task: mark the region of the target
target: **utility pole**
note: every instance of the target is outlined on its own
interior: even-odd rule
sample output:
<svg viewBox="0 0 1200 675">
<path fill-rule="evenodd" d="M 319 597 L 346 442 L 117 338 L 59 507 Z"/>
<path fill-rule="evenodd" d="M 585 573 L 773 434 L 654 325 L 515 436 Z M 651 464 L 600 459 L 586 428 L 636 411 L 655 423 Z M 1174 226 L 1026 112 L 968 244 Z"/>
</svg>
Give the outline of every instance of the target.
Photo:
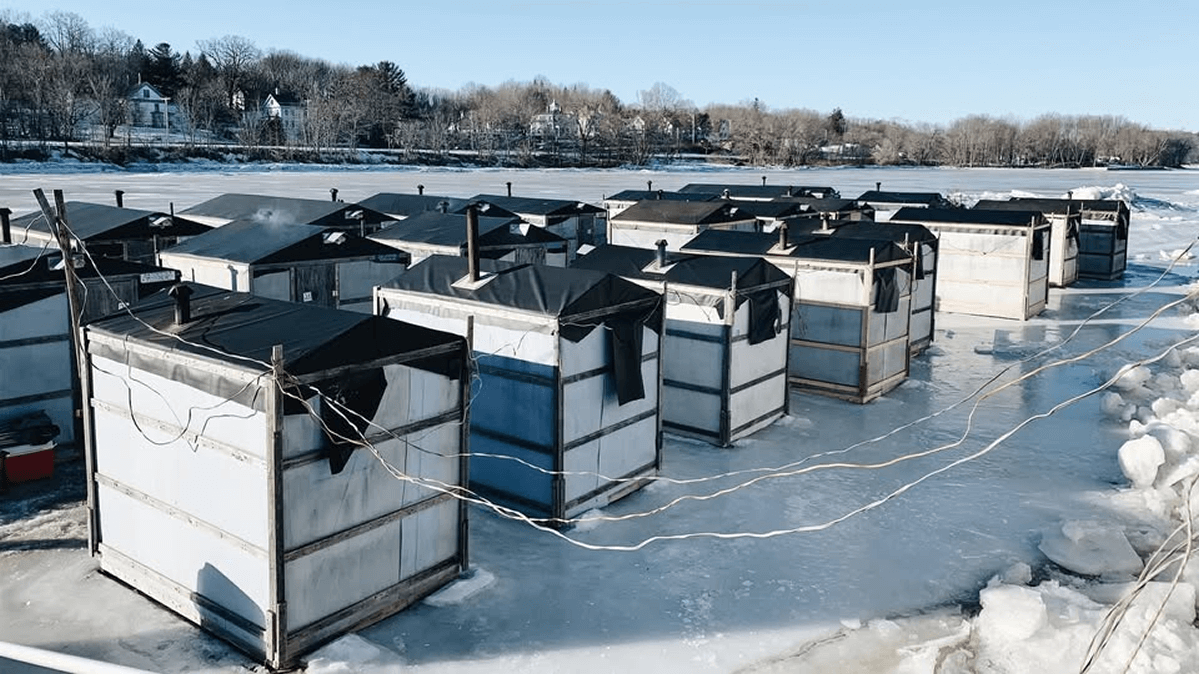
<svg viewBox="0 0 1200 675">
<path fill-rule="evenodd" d="M 87 475 L 86 481 L 88 501 L 89 549 L 92 555 L 96 554 L 98 546 L 98 529 L 95 475 L 95 463 L 90 435 L 90 380 L 80 327 L 82 314 L 81 299 L 72 250 L 72 237 L 68 223 L 63 192 L 59 189 L 54 190 L 55 208 L 51 208 L 42 190 L 34 189 L 34 194 L 56 240 L 61 254 L 68 302 L 70 343 L 72 348 L 72 360 L 76 376 L 72 396 L 76 445 L 82 443 Z"/>
</svg>

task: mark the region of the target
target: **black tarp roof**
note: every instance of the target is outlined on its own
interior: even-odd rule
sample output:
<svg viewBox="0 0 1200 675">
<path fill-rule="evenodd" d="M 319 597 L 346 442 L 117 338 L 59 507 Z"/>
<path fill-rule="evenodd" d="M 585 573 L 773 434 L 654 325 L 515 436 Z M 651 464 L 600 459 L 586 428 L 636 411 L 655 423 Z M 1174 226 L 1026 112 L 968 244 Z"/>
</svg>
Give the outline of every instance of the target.
<svg viewBox="0 0 1200 675">
<path fill-rule="evenodd" d="M 1069 200 L 1063 199 L 1013 197 L 1010 201 L 1018 203 L 1028 203 L 1035 204 L 1041 202 L 1049 203 L 1056 202 L 1061 202 L 1065 204 L 1068 200 L 1074 206 L 1086 211 L 1119 213 L 1128 216 L 1129 208 L 1125 201 L 1120 199 L 1073 199 Z M 1032 207 L 1041 210 L 1047 210 L 1039 205 Z"/>
<path fill-rule="evenodd" d="M 1045 216 L 1038 210 L 1017 211 L 951 208 L 925 208 L 903 207 L 892 216 L 891 221 L 911 221 L 921 223 L 958 223 L 1002 226 L 1007 227 L 1031 227 L 1031 220 L 1037 225 L 1045 225 Z"/>
<path fill-rule="evenodd" d="M 518 215 L 530 214 L 550 217 L 555 216 L 566 217 L 578 215 L 604 213 L 604 208 L 578 201 L 546 198 L 521 197 L 487 194 L 479 194 L 468 200 L 474 202 L 484 202 L 501 208 Z"/>
<path fill-rule="evenodd" d="M 722 183 L 690 183 L 677 190 L 682 193 L 691 193 L 708 194 L 721 196 L 727 189 L 731 198 L 761 199 L 770 199 L 782 197 L 791 197 L 814 196 L 820 197 L 837 196 L 839 191 L 829 186 L 777 185 L 736 184 Z"/>
<path fill-rule="evenodd" d="M 644 190 L 630 189 L 608 196 L 605 200 L 624 201 L 663 200 L 678 201 L 709 201 L 719 199 L 719 195 L 704 193 L 685 193 L 661 190 Z"/>
<path fill-rule="evenodd" d="M 468 258 L 436 255 L 425 259 L 382 286 L 418 293 L 467 300 L 529 311 L 566 320 L 573 315 L 592 312 L 631 302 L 643 302 L 650 306 L 662 300 L 660 295 L 613 274 L 583 269 L 563 268 L 541 265 L 512 265 L 480 260 L 480 272 L 496 275 L 478 289 L 458 288 L 453 284 L 467 276 L 469 269 Z"/>
<path fill-rule="evenodd" d="M 831 223 L 833 231 L 829 236 L 862 239 L 878 239 L 902 243 L 906 240 L 926 242 L 937 241 L 937 236 L 927 228 L 922 225 L 913 223 L 896 223 L 855 220 L 842 220 Z"/>
<path fill-rule="evenodd" d="M 62 256 L 59 249 L 53 245 L 46 247 L 23 245 L 0 245 L 0 287 L 43 283 L 58 284 L 65 283 L 63 269 L 51 269 L 60 265 Z M 83 260 L 83 266 L 75 269 L 79 278 L 108 277 L 145 274 L 164 271 L 164 268 L 125 260 L 96 256 L 90 260 L 86 256 L 76 255 L 77 260 Z"/>
<path fill-rule="evenodd" d="M 285 224 L 311 224 L 346 229 L 359 226 L 359 220 L 347 217 L 357 211 L 363 212 L 363 223 L 373 225 L 394 219 L 386 214 L 357 204 L 331 201 L 236 193 L 227 193 L 183 210 L 180 214 L 218 218 L 231 221 L 240 220 L 252 220 Z"/>
<path fill-rule="evenodd" d="M 713 201 L 687 201 L 648 200 L 635 203 L 615 216 L 611 220 L 637 221 L 697 225 L 716 224 L 741 221 L 754 220 L 754 214 L 742 208 L 742 204 L 725 200 Z"/>
<path fill-rule="evenodd" d="M 944 205 L 946 201 L 940 193 L 932 192 L 915 192 L 871 190 L 863 193 L 856 200 L 860 202 L 873 202 L 907 204 L 922 204 L 934 206 Z"/>
<path fill-rule="evenodd" d="M 911 256 L 891 240 L 835 238 L 823 235 L 802 235 L 789 237 L 787 254 L 774 251 L 779 241 L 778 234 L 713 230 L 707 230 L 700 233 L 680 248 L 686 251 L 779 256 L 807 260 L 823 260 L 866 263 L 873 257 L 876 263 L 911 260 Z"/>
<path fill-rule="evenodd" d="M 68 225 L 76 237 L 84 242 L 110 240 L 148 240 L 155 236 L 170 237 L 194 236 L 209 231 L 212 227 L 178 215 L 174 216 L 163 212 L 139 210 L 85 202 L 67 201 L 65 207 Z M 17 218 L 11 222 L 13 241 L 22 241 L 22 233 L 26 228 L 49 234 L 52 230 L 40 210 Z"/>
<path fill-rule="evenodd" d="M 466 199 L 432 195 L 393 193 L 378 193 L 356 203 L 362 206 L 384 213 L 405 216 L 412 216 L 427 211 L 439 211 L 441 203 L 446 203 L 446 210 L 452 212 L 463 207 L 468 203 Z"/>
<path fill-rule="evenodd" d="M 467 242 L 465 214 L 426 211 L 397 222 L 371 235 L 373 239 L 392 241 L 399 243 L 408 242 L 444 246 L 464 246 Z M 542 228 L 526 225 L 524 234 L 518 227 L 523 222 L 518 216 L 502 217 L 479 216 L 477 220 L 481 246 L 511 246 L 535 244 L 566 244 L 563 238 Z"/>
<path fill-rule="evenodd" d="M 204 234 L 185 241 L 164 251 L 170 254 L 179 254 L 251 264 L 270 264 L 291 262 L 384 256 L 407 255 L 400 251 L 352 232 L 335 228 L 301 224 L 282 225 L 243 220 L 229 223 Z M 335 234 L 331 242 L 326 242 L 326 234 Z"/>
<path fill-rule="evenodd" d="M 782 219 L 805 214 L 811 214 L 810 206 L 801 202 L 790 200 L 781 200 L 779 201 L 747 201 L 737 202 L 740 208 L 760 218 Z"/>
<path fill-rule="evenodd" d="M 782 199 L 779 201 L 792 201 L 805 206 L 811 212 L 815 214 L 826 212 L 874 211 L 874 206 L 860 204 L 854 200 L 838 198 L 826 198 L 794 197 Z"/>
<path fill-rule="evenodd" d="M 974 205 L 975 209 L 1038 211 L 1049 214 L 1065 214 L 1070 206 L 1072 213 L 1080 213 L 1084 211 L 1093 211 L 1120 212 L 1124 202 L 1120 200 L 1086 200 L 1042 198 L 1013 198 L 1009 200 L 981 200 Z"/>
<path fill-rule="evenodd" d="M 186 284 L 193 291 L 190 297 L 191 321 L 181 327 L 175 324 L 175 299 L 161 291 L 133 308 L 136 318 L 123 313 L 91 324 L 88 329 L 151 345 L 168 352 L 185 354 L 257 370 L 266 370 L 274 344 L 283 346 L 283 368 L 291 375 L 300 376 L 407 354 L 435 346 L 466 343 L 459 336 L 377 316 L 276 300 L 195 284 Z M 146 356 L 138 366 L 172 379 L 187 377 L 206 380 L 202 367 L 187 369 Z M 460 363 L 453 356 L 412 365 L 456 377 Z M 125 361 L 124 355 L 115 355 L 118 361 Z"/>
<path fill-rule="evenodd" d="M 757 286 L 770 283 L 790 281 L 790 277 L 777 267 L 760 258 L 704 255 L 667 252 L 667 266 L 664 273 L 648 268 L 656 260 L 657 254 L 655 250 L 609 244 L 600 246 L 572 262 L 572 268 L 585 269 L 612 273 L 622 277 L 671 282 L 721 290 L 729 290 L 732 279 L 732 273 L 737 272 L 739 287 Z"/>
</svg>

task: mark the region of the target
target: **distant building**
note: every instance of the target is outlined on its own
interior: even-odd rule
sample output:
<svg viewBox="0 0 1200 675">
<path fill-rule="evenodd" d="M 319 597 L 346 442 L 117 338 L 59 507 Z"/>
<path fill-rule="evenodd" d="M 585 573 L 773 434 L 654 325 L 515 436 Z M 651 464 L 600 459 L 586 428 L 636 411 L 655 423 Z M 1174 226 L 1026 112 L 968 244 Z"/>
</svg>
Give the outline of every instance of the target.
<svg viewBox="0 0 1200 675">
<path fill-rule="evenodd" d="M 141 82 L 130 91 L 127 96 L 130 126 L 137 127 L 144 127 L 168 130 L 173 126 L 178 130 L 185 128 L 185 121 L 177 106 L 170 103 L 170 98 L 163 95 L 159 89 L 146 82 Z"/>
</svg>

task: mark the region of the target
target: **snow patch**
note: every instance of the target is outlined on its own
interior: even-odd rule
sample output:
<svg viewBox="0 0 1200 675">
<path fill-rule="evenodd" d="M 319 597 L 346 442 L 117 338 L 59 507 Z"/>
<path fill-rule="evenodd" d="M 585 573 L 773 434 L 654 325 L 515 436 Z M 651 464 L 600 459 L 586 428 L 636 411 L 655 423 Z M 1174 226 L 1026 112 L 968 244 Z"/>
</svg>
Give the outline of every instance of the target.
<svg viewBox="0 0 1200 675">
<path fill-rule="evenodd" d="M 435 607 L 444 607 L 461 604 L 493 584 L 495 580 L 494 574 L 480 568 L 472 568 L 457 580 L 422 600 L 424 604 Z"/>
</svg>

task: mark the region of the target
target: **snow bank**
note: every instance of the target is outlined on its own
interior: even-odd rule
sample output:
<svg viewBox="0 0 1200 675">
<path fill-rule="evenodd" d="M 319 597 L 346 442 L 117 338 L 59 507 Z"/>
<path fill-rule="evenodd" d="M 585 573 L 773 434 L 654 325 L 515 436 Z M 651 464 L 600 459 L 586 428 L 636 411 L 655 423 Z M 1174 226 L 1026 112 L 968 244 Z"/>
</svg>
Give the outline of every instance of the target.
<svg viewBox="0 0 1200 675">
<path fill-rule="evenodd" d="M 1129 421 L 1130 439 L 1117 450 L 1120 467 L 1131 484 L 1105 496 L 1111 507 L 1112 520 L 1067 521 L 1044 533 L 1039 548 L 1069 574 L 1051 570 L 1050 579 L 1030 587 L 1028 574 L 1008 573 L 994 577 L 980 594 L 981 611 L 972 626 L 972 637 L 965 648 L 975 672 L 1127 672 L 1195 672 L 1200 658 L 1194 624 L 1197 614 L 1196 520 L 1200 512 L 1197 494 L 1198 463 L 1197 458 L 1197 347 L 1190 347 L 1149 366 L 1125 366 L 1114 386 L 1119 392 L 1109 392 L 1099 401 L 1102 412 L 1118 420 L 1130 420 L 1130 399 L 1146 402 L 1137 411 L 1149 419 Z M 1188 519 L 1191 529 L 1180 527 Z"/>
</svg>

